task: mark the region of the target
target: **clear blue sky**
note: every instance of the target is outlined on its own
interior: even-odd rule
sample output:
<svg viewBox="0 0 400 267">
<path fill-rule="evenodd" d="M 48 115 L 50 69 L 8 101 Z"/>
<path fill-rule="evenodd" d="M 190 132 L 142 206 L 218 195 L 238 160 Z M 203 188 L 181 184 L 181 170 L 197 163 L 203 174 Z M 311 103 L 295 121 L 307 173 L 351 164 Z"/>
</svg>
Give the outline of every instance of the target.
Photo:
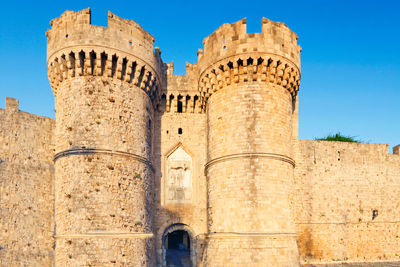
<svg viewBox="0 0 400 267">
<path fill-rule="evenodd" d="M 302 80 L 300 90 L 300 123 L 299 138 L 304 139 L 311 139 L 339 131 L 347 135 L 355 136 L 363 141 L 377 143 L 400 144 L 400 1 L 337 0 L 331 1 L 199 1 L 70 1 L 9 1 L 3 2 L 0 20 L 0 107 L 4 108 L 5 96 L 17 97 L 20 102 L 20 109 L 35 114 L 54 117 L 54 102 L 47 76 L 46 65 L 46 41 L 45 32 L 50 26 L 48 21 L 61 15 L 64 10 L 79 10 L 88 7 L 92 7 L 92 24 L 106 26 L 107 9 L 124 18 L 135 20 L 156 38 L 156 46 L 161 47 L 163 60 L 166 62 L 175 61 L 175 74 L 184 74 L 185 62 L 196 63 L 196 50 L 202 47 L 202 40 L 224 23 L 233 22 L 247 16 L 248 32 L 259 32 L 261 28 L 260 20 L 263 16 L 272 20 L 286 23 L 299 37 L 298 41 L 302 48 Z"/>
</svg>

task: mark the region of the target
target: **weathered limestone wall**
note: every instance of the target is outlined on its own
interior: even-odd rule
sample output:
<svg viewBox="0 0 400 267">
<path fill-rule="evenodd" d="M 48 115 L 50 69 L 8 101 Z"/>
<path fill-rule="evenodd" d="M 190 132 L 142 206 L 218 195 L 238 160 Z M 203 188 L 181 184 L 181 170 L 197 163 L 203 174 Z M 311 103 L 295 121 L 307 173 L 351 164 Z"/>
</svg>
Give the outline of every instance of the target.
<svg viewBox="0 0 400 267">
<path fill-rule="evenodd" d="M 154 266 L 153 225 L 153 193 L 154 166 L 152 162 L 154 121 L 154 109 L 157 105 L 161 88 L 160 71 L 162 67 L 159 50 L 154 51 L 154 38 L 140 27 L 136 22 L 119 18 L 110 12 L 107 28 L 90 25 L 90 9 L 76 12 L 68 11 L 52 22 L 52 29 L 47 32 L 48 42 L 48 60 L 49 78 L 55 97 L 56 112 L 55 201 L 56 240 L 56 266 L 113 266 L 117 265 L 138 266 Z"/>
<path fill-rule="evenodd" d="M 155 176 L 155 192 L 156 214 L 155 221 L 156 237 L 157 267 L 165 263 L 165 251 L 163 251 L 163 237 L 169 232 L 177 229 L 188 231 L 191 237 L 192 259 L 193 264 L 201 264 L 205 243 L 205 236 L 207 229 L 206 210 L 207 206 L 206 183 L 204 168 L 206 157 L 206 115 L 201 111 L 196 77 L 193 73 L 191 65 L 187 66 L 187 75 L 173 75 L 173 65 L 169 62 L 167 79 L 168 89 L 163 94 L 163 100 L 160 107 L 160 111 L 156 113 L 154 152 L 154 161 L 156 169 Z M 168 160 L 178 149 L 182 149 L 192 158 L 192 166 L 188 169 L 192 179 L 189 186 L 185 187 L 185 197 L 180 199 L 178 195 L 173 195 L 169 187 L 174 177 L 170 170 L 175 166 L 168 166 Z M 181 105 L 182 109 L 178 111 L 178 105 Z"/>
<path fill-rule="evenodd" d="M 295 227 L 289 201 L 293 179 L 294 160 L 292 151 L 293 127 L 297 119 L 294 106 L 299 84 L 299 57 L 300 49 L 297 43 L 297 37 L 288 27 L 281 23 L 274 23 L 266 19 L 262 19 L 262 32 L 257 34 L 246 34 L 246 19 L 235 23 L 223 25 L 212 34 L 204 39 L 204 54 L 199 50 L 200 87 L 203 107 L 207 112 L 207 165 L 206 163 L 208 202 L 208 245 L 204 265 L 209 266 L 298 266 L 299 262 L 296 241 Z"/>
<path fill-rule="evenodd" d="M 150 100 L 144 91 L 119 81 L 103 79 L 96 77 L 89 79 L 85 76 L 63 81 L 56 95 L 56 151 L 57 159 L 55 165 L 56 182 L 55 187 L 57 235 L 56 264 L 71 266 L 107 266 L 122 262 L 131 266 L 151 264 L 152 258 L 152 190 L 153 186 L 151 160 L 152 146 L 151 142 L 153 117 Z"/>
<path fill-rule="evenodd" d="M 294 266 L 298 262 L 294 223 L 292 219 L 288 197 L 290 192 L 293 174 L 293 163 L 289 157 L 291 149 L 291 96 L 287 90 L 278 86 L 262 87 L 257 84 L 240 85 L 232 85 L 212 95 L 208 104 L 208 156 L 209 162 L 207 167 L 208 183 L 208 214 L 210 239 L 207 250 L 207 266 L 224 266 L 227 262 L 234 266 L 250 265 L 255 266 Z"/>
<path fill-rule="evenodd" d="M 299 250 L 302 263 L 324 263 L 359 262 L 400 261 L 400 154 L 388 154 L 388 145 L 378 144 L 352 143 L 299 140 L 296 156 L 295 183 L 294 198 Z"/>
<path fill-rule="evenodd" d="M 0 109 L 0 266 L 52 266 L 54 241 L 52 237 L 54 228 L 53 217 L 54 204 L 53 191 L 54 172 L 53 163 L 53 149 L 52 136 L 54 125 L 54 119 L 29 114 L 18 109 L 18 99 L 6 98 L 6 109 Z"/>
</svg>

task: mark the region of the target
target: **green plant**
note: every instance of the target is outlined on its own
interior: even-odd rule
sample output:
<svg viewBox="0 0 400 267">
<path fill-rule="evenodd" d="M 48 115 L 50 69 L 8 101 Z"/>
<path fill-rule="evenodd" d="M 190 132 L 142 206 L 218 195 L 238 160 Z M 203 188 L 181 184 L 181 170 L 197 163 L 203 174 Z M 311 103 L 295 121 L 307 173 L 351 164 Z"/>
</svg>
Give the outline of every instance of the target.
<svg viewBox="0 0 400 267">
<path fill-rule="evenodd" d="M 333 141 L 346 142 L 350 142 L 359 143 L 360 141 L 354 138 L 356 137 L 352 136 L 347 136 L 343 135 L 339 132 L 335 134 L 331 134 L 325 137 L 321 138 L 315 138 L 315 140 L 322 141 Z"/>
</svg>

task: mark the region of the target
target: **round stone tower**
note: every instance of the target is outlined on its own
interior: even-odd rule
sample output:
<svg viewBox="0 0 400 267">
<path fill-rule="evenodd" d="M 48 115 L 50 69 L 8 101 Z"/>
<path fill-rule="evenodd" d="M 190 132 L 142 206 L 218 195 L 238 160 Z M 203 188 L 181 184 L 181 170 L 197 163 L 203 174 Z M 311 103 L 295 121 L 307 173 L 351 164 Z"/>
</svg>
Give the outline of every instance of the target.
<svg viewBox="0 0 400 267">
<path fill-rule="evenodd" d="M 300 48 L 297 44 L 297 36 L 284 23 L 275 23 L 267 19 L 262 18 L 262 33 L 246 33 L 246 19 L 230 24 L 224 24 L 212 34 L 204 39 L 204 53 L 199 50 L 199 88 L 202 95 L 203 107 L 207 113 L 207 160 L 206 169 L 208 188 L 208 245 L 205 258 L 205 266 L 299 266 L 299 261 L 294 222 L 292 216 L 290 199 L 294 165 L 292 145 L 297 129 L 296 99 L 300 80 Z"/>
<path fill-rule="evenodd" d="M 153 114 L 161 86 L 160 72 L 161 66 L 160 51 L 153 48 L 154 38 L 140 27 L 136 22 L 119 18 L 112 13 L 108 13 L 108 27 L 103 27 L 91 25 L 90 8 L 78 12 L 66 11 L 58 18 L 51 21 L 52 28 L 47 32 L 48 43 L 47 60 L 49 79 L 55 96 L 56 118 L 55 143 L 55 212 L 56 266 L 153 266 L 152 200 L 153 172 L 152 162 Z"/>
</svg>

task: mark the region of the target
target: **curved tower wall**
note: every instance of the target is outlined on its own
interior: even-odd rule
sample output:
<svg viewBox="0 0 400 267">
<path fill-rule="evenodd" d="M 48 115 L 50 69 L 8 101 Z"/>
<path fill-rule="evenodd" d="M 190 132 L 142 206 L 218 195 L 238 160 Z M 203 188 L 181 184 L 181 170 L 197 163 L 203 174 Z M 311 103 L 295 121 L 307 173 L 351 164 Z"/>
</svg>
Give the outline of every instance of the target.
<svg viewBox="0 0 400 267">
<path fill-rule="evenodd" d="M 55 145 L 55 211 L 56 265 L 65 266 L 114 266 L 115 264 L 131 266 L 153 266 L 152 200 L 153 186 L 152 146 L 154 109 L 160 89 L 160 52 L 153 49 L 154 38 L 140 27 L 136 22 L 119 18 L 109 12 L 107 28 L 90 24 L 90 10 L 86 9 L 78 12 L 67 11 L 51 22 L 52 29 L 47 32 L 48 42 L 48 61 L 49 79 L 55 96 L 56 118 Z"/>
<path fill-rule="evenodd" d="M 207 137 L 208 143 L 206 168 L 208 187 L 208 220 L 209 236 L 205 266 L 295 266 L 299 263 L 294 222 L 292 218 L 289 199 L 293 177 L 294 162 L 292 158 L 292 137 L 297 118 L 294 114 L 296 99 L 300 78 L 300 48 L 297 44 L 297 37 L 284 23 L 275 23 L 266 19 L 262 19 L 262 33 L 246 34 L 246 19 L 236 23 L 223 25 L 215 32 L 204 40 L 204 53 L 199 52 L 199 65 L 200 71 L 199 86 L 202 93 L 203 107 L 207 112 Z"/>
</svg>

